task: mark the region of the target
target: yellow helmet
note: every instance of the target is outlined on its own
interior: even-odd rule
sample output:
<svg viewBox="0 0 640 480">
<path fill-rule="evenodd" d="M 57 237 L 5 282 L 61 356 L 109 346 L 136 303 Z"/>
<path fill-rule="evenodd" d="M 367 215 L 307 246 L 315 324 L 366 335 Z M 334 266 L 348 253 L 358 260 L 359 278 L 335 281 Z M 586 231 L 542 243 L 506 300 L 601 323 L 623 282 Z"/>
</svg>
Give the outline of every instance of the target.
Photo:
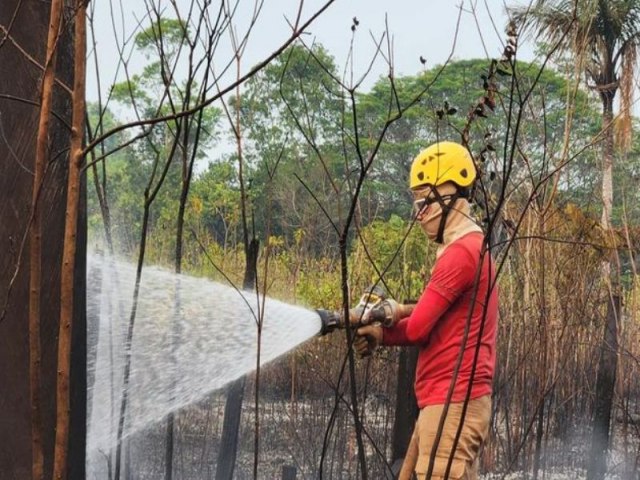
<svg viewBox="0 0 640 480">
<path fill-rule="evenodd" d="M 433 144 L 419 153 L 413 161 L 410 172 L 410 188 L 414 189 L 426 185 L 438 186 L 450 181 L 462 188 L 466 188 L 472 185 L 476 177 L 476 170 L 472 159 L 467 149 L 458 143 L 444 141 Z"/>
</svg>

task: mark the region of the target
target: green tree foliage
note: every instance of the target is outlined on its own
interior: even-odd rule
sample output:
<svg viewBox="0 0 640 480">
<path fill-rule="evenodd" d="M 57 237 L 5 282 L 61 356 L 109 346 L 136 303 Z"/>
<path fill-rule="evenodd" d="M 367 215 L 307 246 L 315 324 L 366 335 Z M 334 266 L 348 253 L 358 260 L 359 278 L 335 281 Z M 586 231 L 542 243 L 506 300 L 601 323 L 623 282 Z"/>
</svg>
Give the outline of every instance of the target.
<svg viewBox="0 0 640 480">
<path fill-rule="evenodd" d="M 318 45 L 309 50 L 297 44 L 249 83 L 243 96 L 241 109 L 248 138 L 248 155 L 252 169 L 253 198 L 261 203 L 271 194 L 271 232 L 280 236 L 301 228 L 308 234 L 309 249 L 318 252 L 324 251 L 316 241 L 333 233 L 319 204 L 335 221 L 339 219 L 340 205 L 347 205 L 350 183 L 357 168 L 351 112 L 347 102 L 337 89 L 335 65 L 332 58 Z M 488 60 L 458 61 L 411 76 L 396 78 L 392 84 L 382 77 L 368 93 L 357 95 L 355 107 L 359 141 L 365 154 L 373 148 L 376 137 L 385 123 L 397 110 L 412 105 L 388 129 L 361 196 L 358 214 L 363 225 L 377 218 L 389 219 L 392 214 L 407 218 L 411 201 L 406 182 L 411 161 L 420 150 L 438 139 L 459 139 L 471 107 L 483 93 L 483 83 L 489 68 Z M 523 98 L 534 82 L 538 82 L 528 101 L 522 105 L 521 133 L 531 144 L 522 146 L 531 157 L 527 157 L 528 169 L 520 169 L 513 183 L 539 181 L 562 161 L 567 105 L 570 99 L 576 111 L 571 120 L 571 130 L 579 140 L 572 143 L 568 155 L 580 154 L 567 170 L 560 189 L 580 190 L 585 199 L 592 190 L 595 170 L 583 168 L 593 164 L 591 150 L 581 151 L 595 136 L 598 128 L 591 98 L 581 90 L 573 97 L 570 87 L 562 76 L 548 69 L 539 78 L 539 65 L 518 62 L 518 88 Z M 507 129 L 509 106 L 499 103 L 483 122 L 472 129 L 472 146 L 477 157 L 488 133 L 500 138 Z M 493 176 L 500 166 L 490 162 L 484 169 L 487 176 Z M 264 229 L 264 217 L 256 210 L 259 229 Z M 504 77 L 499 88 L 509 89 L 509 77 Z M 499 162 L 500 151 L 492 162 Z M 420 101 L 414 101 L 426 90 Z"/>
<path fill-rule="evenodd" d="M 115 209 L 111 204 L 110 213 L 113 232 L 117 238 L 126 238 L 127 243 L 135 242 L 134 238 L 129 238 L 131 233 L 128 228 L 123 230 L 122 226 L 139 224 L 139 218 L 135 216 L 135 211 L 132 192 L 136 183 L 140 184 L 144 181 L 143 172 L 136 168 L 128 168 L 128 161 L 125 153 L 120 151 L 110 155 L 107 162 L 101 162 L 92 167 L 88 176 L 89 185 L 87 201 L 88 228 L 94 245 L 103 246 L 104 231 L 102 215 L 95 185 L 95 181 L 103 182 L 108 190 L 111 202 L 118 198 L 118 204 Z M 116 127 L 120 122 L 112 111 L 108 109 L 101 111 L 98 104 L 94 102 L 87 102 L 87 112 L 88 124 L 92 127 L 91 135 L 95 136 L 101 131 L 105 131 Z M 126 142 L 128 138 L 127 133 L 120 133 L 110 137 L 100 145 L 100 149 L 94 152 L 95 156 L 90 157 L 88 161 L 92 161 L 98 156 L 114 150 L 120 145 Z"/>
<path fill-rule="evenodd" d="M 611 226 L 613 207 L 613 166 L 616 146 L 624 152 L 631 147 L 632 129 L 631 109 L 635 87 L 635 76 L 639 46 L 638 37 L 640 33 L 640 3 L 636 0 L 619 0 L 609 1 L 581 0 L 575 2 L 538 0 L 528 7 L 516 7 L 512 9 L 513 18 L 526 29 L 553 45 L 557 45 L 561 51 L 572 55 L 576 66 L 576 74 L 585 74 L 592 83 L 591 87 L 597 92 L 601 103 L 603 136 L 602 149 L 602 193 L 603 207 L 601 223 L 607 228 Z M 614 103 L 618 90 L 620 90 L 620 116 L 614 124 Z"/>
<path fill-rule="evenodd" d="M 217 139 L 217 126 L 220 116 L 219 109 L 209 107 L 203 111 L 199 121 L 195 121 L 196 117 L 179 117 L 172 121 L 159 123 L 145 130 L 137 131 L 143 138 L 122 150 L 118 155 L 109 157 L 106 169 L 109 185 L 108 193 L 115 214 L 112 224 L 116 241 L 120 242 L 118 249 L 127 253 L 135 251 L 139 239 L 145 199 L 157 188 L 161 188 L 151 207 L 150 232 L 154 232 L 153 241 L 162 243 L 161 251 L 168 252 L 175 241 L 173 231 L 180 195 L 182 179 L 185 174 L 186 163 L 194 156 L 196 161 L 203 162 L 207 157 L 208 151 Z M 188 40 L 189 31 L 181 21 L 172 19 L 163 19 L 137 35 L 135 41 L 138 52 L 153 61 L 145 65 L 141 73 L 133 75 L 127 80 L 112 87 L 112 100 L 125 111 L 137 118 L 154 118 L 170 115 L 182 110 L 192 108 L 197 100 L 198 85 L 193 78 L 181 79 L 176 75 L 180 52 Z M 162 174 L 167 166 L 167 175 Z"/>
<path fill-rule="evenodd" d="M 298 245 L 302 253 L 323 256 L 334 252 L 336 235 L 325 213 L 338 224 L 347 204 L 355 167 L 349 108 L 333 80 L 337 74 L 333 58 L 319 45 L 310 50 L 296 44 L 247 83 L 240 99 L 241 131 L 245 139 L 244 155 L 247 162 L 250 209 L 258 233 L 281 237 L 287 245 Z M 392 89 L 388 79 L 382 77 L 368 93 L 356 96 L 358 134 L 363 147 L 367 149 L 394 108 L 390 103 L 397 100 L 402 108 L 410 104 L 428 87 L 428 93 L 389 128 L 364 186 L 358 211 L 359 224 L 365 225 L 377 219 L 409 218 L 411 199 L 407 187 L 408 169 L 416 152 L 437 139 L 459 139 L 470 108 L 483 92 L 483 79 L 490 65 L 487 60 L 456 61 L 415 75 L 396 78 Z M 575 96 L 564 77 L 546 68 L 522 113 L 522 148 L 527 154 L 527 168 L 519 169 L 513 184 L 537 181 L 560 164 L 565 131 L 567 102 L 570 98 L 575 110 L 571 122 L 572 141 L 568 156 L 577 155 L 563 171 L 559 187 L 561 198 L 587 206 L 597 179 L 593 149 L 586 148 L 598 130 L 598 116 L 593 107 L 593 98 L 579 89 Z M 224 249 L 234 245 L 238 237 L 239 193 L 234 157 L 215 163 L 194 179 L 189 224 L 197 226 Z M 146 139 L 113 161 L 115 187 L 123 192 L 114 197 L 119 204 L 115 210 L 128 212 L 120 224 L 138 227 L 146 179 L 153 176 L 154 158 L 167 154 L 175 127 L 170 124 L 156 127 Z M 170 228 L 179 188 L 179 166 L 175 162 L 154 208 L 154 227 Z M 499 102 L 493 113 L 472 129 L 472 147 L 477 158 L 486 132 L 500 139 L 507 127 L 507 106 Z M 154 68 L 147 67 L 144 74 L 116 87 L 115 96 L 120 105 L 125 105 L 130 92 L 162 90 L 162 75 L 157 61 Z M 539 73 L 539 65 L 517 62 L 519 90 L 524 95 Z M 502 146 L 496 143 L 497 152 L 483 167 L 487 176 L 498 170 Z M 155 108 L 150 96 L 136 95 L 136 106 L 147 110 Z M 155 48 L 148 31 L 138 35 L 140 48 Z M 206 120 L 205 131 L 215 130 L 218 112 L 212 110 Z M 197 154 L 201 158 L 214 136 L 210 135 Z M 179 38 L 180 28 L 175 25 L 173 37 Z M 302 232 L 299 243 L 294 237 L 294 232 Z M 238 99 L 231 99 L 230 105 L 236 109 Z"/>
<path fill-rule="evenodd" d="M 352 275 L 349 283 L 364 290 L 371 284 L 380 282 L 392 297 L 401 300 L 416 300 L 422 291 L 430 272 L 435 250 L 433 243 L 427 241 L 418 224 L 406 220 L 393 214 L 388 220 L 375 220 L 361 230 L 350 256 L 350 271 Z"/>
<path fill-rule="evenodd" d="M 427 94 L 407 110 L 403 117 L 389 128 L 367 187 L 369 194 L 364 196 L 375 203 L 369 209 L 386 217 L 392 213 L 406 215 L 405 205 L 410 201 L 407 184 L 410 163 L 417 153 L 431 143 L 443 139 L 459 141 L 470 109 L 483 94 L 483 86 L 489 67 L 488 60 L 463 60 L 436 67 L 421 74 L 395 79 L 393 89 L 387 79 L 380 79 L 370 92 L 358 98 L 358 115 L 362 138 L 370 138 L 369 133 L 378 130 L 393 109 L 392 102 L 397 100 L 401 106 L 410 105 L 421 91 L 428 89 Z M 521 145 L 528 155 L 529 170 L 523 169 L 513 182 L 522 182 L 524 176 L 533 176 L 538 180 L 561 162 L 569 84 L 563 77 L 549 69 L 545 69 L 538 80 L 540 65 L 518 61 L 518 90 L 523 98 L 536 80 L 537 84 L 527 103 L 522 106 L 522 119 L 519 126 L 522 138 L 528 143 Z M 590 150 L 582 151 L 598 132 L 598 123 L 592 100 L 585 92 L 578 91 L 574 103 L 575 113 L 570 127 L 576 141 L 572 142 L 569 157 L 581 151 L 579 158 L 569 165 L 563 187 L 591 191 L 595 169 L 584 170 L 585 165 L 593 166 L 594 159 Z M 482 123 L 472 124 L 471 147 L 476 160 L 480 160 L 480 152 L 488 135 L 495 139 L 494 146 L 497 151 L 497 159 L 501 158 L 503 145 L 498 139 L 504 140 L 509 117 L 509 105 L 503 104 L 501 95 L 493 112 L 487 110 Z M 510 78 L 505 76 L 497 87 L 499 91 L 508 91 Z M 483 169 L 488 178 L 492 171 L 501 170 L 489 162 Z"/>
<path fill-rule="evenodd" d="M 237 173 L 235 167 L 231 161 L 221 161 L 209 164 L 208 169 L 199 175 L 193 186 L 188 219 L 189 223 L 198 227 L 198 232 L 209 236 L 225 250 L 230 247 L 234 249 L 240 238 L 240 223 L 241 219 L 240 206 L 240 192 L 237 183 Z"/>
<path fill-rule="evenodd" d="M 252 171 L 252 198 L 263 206 L 269 198 L 271 207 L 269 211 L 255 209 L 257 228 L 264 232 L 268 220 L 272 234 L 283 235 L 301 229 L 305 233 L 303 242 L 307 249 L 319 252 L 326 248 L 328 238 L 334 238 L 332 228 L 322 209 L 330 215 L 332 221 L 338 222 L 340 198 L 345 190 L 346 175 L 341 132 L 345 105 L 333 79 L 337 73 L 333 60 L 323 47 L 315 45 L 309 51 L 303 45 L 294 45 L 247 83 L 241 99 L 241 114 L 247 140 L 247 158 Z"/>
</svg>

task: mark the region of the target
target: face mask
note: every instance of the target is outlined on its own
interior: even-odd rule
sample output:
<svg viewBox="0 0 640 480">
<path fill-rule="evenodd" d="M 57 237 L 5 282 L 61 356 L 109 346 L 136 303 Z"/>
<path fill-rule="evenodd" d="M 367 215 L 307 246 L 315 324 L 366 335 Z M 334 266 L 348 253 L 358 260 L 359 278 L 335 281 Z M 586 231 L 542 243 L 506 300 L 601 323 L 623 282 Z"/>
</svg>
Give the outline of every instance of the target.
<svg viewBox="0 0 640 480">
<path fill-rule="evenodd" d="M 417 219 L 419 215 L 426 211 L 426 209 L 432 205 L 432 204 L 437 203 L 437 199 L 434 197 L 430 198 L 420 198 L 414 201 L 413 206 L 413 218 Z"/>
<path fill-rule="evenodd" d="M 440 220 L 442 216 L 442 209 L 439 203 L 436 201 L 423 209 L 422 213 L 418 220 L 424 232 L 430 240 L 435 240 L 439 228 Z"/>
<path fill-rule="evenodd" d="M 420 198 L 414 201 L 413 206 L 413 218 L 418 219 L 419 215 L 427 213 L 429 208 L 434 204 L 440 206 L 440 203 L 436 197 L 430 197 L 428 198 Z M 445 195 L 441 196 L 441 200 L 445 202 L 449 202 L 453 195 Z"/>
<path fill-rule="evenodd" d="M 436 241 L 443 212 L 440 202 L 447 204 L 455 200 L 452 198 L 457 195 L 457 188 L 451 184 L 445 184 L 437 187 L 437 193 L 434 188 L 429 186 L 417 191 L 413 191 L 414 197 L 419 197 L 414 201 L 413 208 L 414 219 L 420 223 L 422 229 L 430 240 Z M 439 194 L 439 200 L 437 194 Z"/>
</svg>

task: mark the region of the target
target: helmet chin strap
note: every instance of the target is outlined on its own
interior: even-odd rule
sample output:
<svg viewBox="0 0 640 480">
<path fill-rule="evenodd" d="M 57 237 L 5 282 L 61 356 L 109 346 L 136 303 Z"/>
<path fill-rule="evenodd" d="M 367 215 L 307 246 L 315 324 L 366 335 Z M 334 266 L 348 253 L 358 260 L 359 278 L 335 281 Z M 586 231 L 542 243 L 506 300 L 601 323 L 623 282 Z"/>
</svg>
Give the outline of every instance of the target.
<svg viewBox="0 0 640 480">
<path fill-rule="evenodd" d="M 437 235 L 435 239 L 436 243 L 440 244 L 444 244 L 444 232 L 447 220 L 453 206 L 459 198 L 463 196 L 459 188 L 457 188 L 455 193 L 449 196 L 449 202 L 447 203 L 445 199 L 440 195 L 438 191 L 434 187 L 433 192 L 442 210 L 442 213 L 438 229 Z"/>
</svg>

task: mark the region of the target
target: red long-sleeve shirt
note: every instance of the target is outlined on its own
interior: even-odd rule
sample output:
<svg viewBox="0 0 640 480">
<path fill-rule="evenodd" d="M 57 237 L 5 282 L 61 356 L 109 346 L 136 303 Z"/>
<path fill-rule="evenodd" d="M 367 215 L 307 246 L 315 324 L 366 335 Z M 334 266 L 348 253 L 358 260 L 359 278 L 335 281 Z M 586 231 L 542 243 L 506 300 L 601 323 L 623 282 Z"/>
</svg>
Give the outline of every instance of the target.
<svg viewBox="0 0 640 480">
<path fill-rule="evenodd" d="M 436 262 L 432 272 L 432 276 L 411 315 L 399 322 L 392 328 L 384 329 L 383 343 L 387 345 L 418 345 L 420 349 L 416 371 L 415 390 L 419 407 L 444 403 L 452 380 L 457 358 L 462 345 L 465 327 L 471 311 L 469 332 L 461 366 L 456 379 L 452 402 L 464 402 L 472 373 L 472 367 L 477 345 L 480 345 L 477 363 L 472 382 L 471 399 L 490 394 L 495 365 L 495 348 L 498 312 L 498 294 L 495 278 L 495 267 L 488 252 L 484 254 L 479 279 L 477 273 L 479 269 L 484 236 L 480 233 L 470 233 L 450 244 Z"/>
</svg>

